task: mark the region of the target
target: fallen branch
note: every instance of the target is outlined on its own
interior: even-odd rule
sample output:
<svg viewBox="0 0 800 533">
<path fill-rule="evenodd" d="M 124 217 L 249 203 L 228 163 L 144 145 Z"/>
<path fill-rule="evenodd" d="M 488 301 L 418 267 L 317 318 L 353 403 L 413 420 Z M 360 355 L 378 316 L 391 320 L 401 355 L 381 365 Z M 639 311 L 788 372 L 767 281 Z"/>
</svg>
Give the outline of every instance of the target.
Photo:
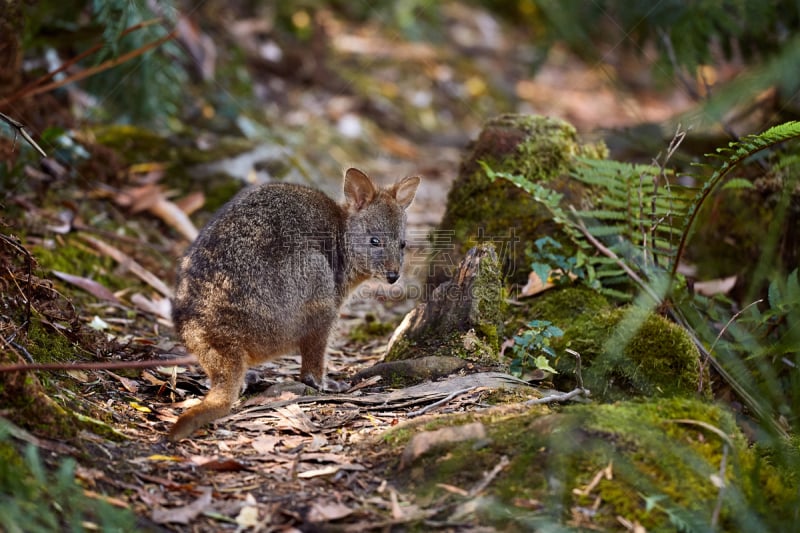
<svg viewBox="0 0 800 533">
<path fill-rule="evenodd" d="M 124 63 L 153 49 L 173 39 L 177 36 L 177 31 L 173 31 L 165 36 L 150 42 L 130 52 L 104 62 L 97 66 L 80 71 L 66 78 L 43 85 L 31 88 L 24 96 L 28 97 L 33 96 L 53 90 L 94 75 Z M 0 106 L 4 106 L 11 102 L 10 98 L 0 101 Z"/>
<path fill-rule="evenodd" d="M 483 491 L 493 480 L 510 462 L 507 456 L 503 455 L 501 458 L 499 463 L 489 472 L 485 475 L 483 479 L 472 488 L 469 492 L 469 497 L 474 497 Z"/>
<path fill-rule="evenodd" d="M 446 397 L 421 409 L 407 413 L 407 417 L 410 418 L 420 416 L 435 408 L 447 403 L 456 397 L 476 389 L 478 388 L 478 386 L 475 386 L 460 390 L 455 391 Z"/>
<path fill-rule="evenodd" d="M 1 119 L 8 124 L 18 132 L 33 148 L 37 150 L 42 157 L 47 157 L 46 152 L 37 144 L 26 130 L 23 124 L 0 112 L 0 119 Z"/>
<path fill-rule="evenodd" d="M 558 402 L 568 401 L 576 397 L 583 396 L 588 398 L 590 395 L 589 389 L 581 388 L 577 388 L 567 393 L 561 393 L 555 394 L 541 398 L 529 400 L 524 404 L 528 406 L 546 404 Z"/>
<path fill-rule="evenodd" d="M 41 85 L 52 79 L 57 75 L 88 56 L 102 49 L 106 43 L 97 43 L 76 56 L 66 60 L 56 69 L 44 75 L 12 93 L 0 101 L 0 106 L 5 106 L 31 93 L 36 87 Z M 161 22 L 162 18 L 156 18 L 136 24 L 124 30 L 119 37 L 123 37 L 135 31 L 152 25 Z"/>
<path fill-rule="evenodd" d="M 28 364 L 24 363 L 5 365 L 0 365 L 0 372 L 35 371 L 78 370 L 107 370 L 162 367 L 181 366 L 189 366 L 197 363 L 196 357 L 192 355 L 172 359 L 160 360 L 122 361 L 108 362 L 85 362 L 51 363 L 40 363 Z"/>
</svg>

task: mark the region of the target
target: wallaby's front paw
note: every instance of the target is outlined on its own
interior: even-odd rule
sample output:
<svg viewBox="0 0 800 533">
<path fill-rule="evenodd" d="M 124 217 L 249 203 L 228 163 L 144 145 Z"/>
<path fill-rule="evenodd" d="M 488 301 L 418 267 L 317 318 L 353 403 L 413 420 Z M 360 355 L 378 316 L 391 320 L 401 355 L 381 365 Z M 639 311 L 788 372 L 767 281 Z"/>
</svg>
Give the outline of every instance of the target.
<svg viewBox="0 0 800 533">
<path fill-rule="evenodd" d="M 307 385 L 323 392 L 329 392 L 336 393 L 343 392 L 349 389 L 350 387 L 349 383 L 336 381 L 325 376 L 321 381 L 316 379 L 312 375 L 308 375 L 300 378 L 302 382 Z"/>
</svg>

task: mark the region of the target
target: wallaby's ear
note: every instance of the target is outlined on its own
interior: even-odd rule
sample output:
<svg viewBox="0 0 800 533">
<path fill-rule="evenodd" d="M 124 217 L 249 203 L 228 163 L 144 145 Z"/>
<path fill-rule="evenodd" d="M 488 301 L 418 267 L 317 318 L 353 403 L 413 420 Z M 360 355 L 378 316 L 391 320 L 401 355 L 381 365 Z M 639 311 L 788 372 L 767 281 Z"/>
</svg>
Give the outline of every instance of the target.
<svg viewBox="0 0 800 533">
<path fill-rule="evenodd" d="M 355 168 L 347 168 L 344 180 L 344 193 L 347 203 L 354 211 L 358 211 L 371 202 L 377 194 L 377 190 L 371 179 L 363 172 Z"/>
<path fill-rule="evenodd" d="M 398 203 L 403 209 L 408 208 L 415 196 L 416 192 L 421 180 L 421 178 L 417 176 L 405 177 L 395 184 L 390 190 Z"/>
</svg>

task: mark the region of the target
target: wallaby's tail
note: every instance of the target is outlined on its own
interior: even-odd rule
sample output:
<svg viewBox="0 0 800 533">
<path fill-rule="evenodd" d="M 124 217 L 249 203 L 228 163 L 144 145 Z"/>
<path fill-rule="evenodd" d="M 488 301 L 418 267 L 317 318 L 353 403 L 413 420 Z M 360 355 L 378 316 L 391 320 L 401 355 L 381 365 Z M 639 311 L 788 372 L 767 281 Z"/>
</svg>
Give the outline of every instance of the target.
<svg viewBox="0 0 800 533">
<path fill-rule="evenodd" d="M 226 369 L 224 373 L 214 373 L 211 368 L 205 368 L 212 384 L 211 388 L 201 403 L 181 415 L 169 432 L 169 440 L 175 442 L 187 437 L 197 429 L 204 425 L 229 413 L 233 404 L 238 397 L 242 387 L 246 370 L 244 363 L 240 358 L 236 364 L 237 359 L 231 357 L 230 362 L 235 368 Z M 215 352 L 214 357 L 220 358 L 220 354 Z"/>
<path fill-rule="evenodd" d="M 201 404 L 197 405 L 181 415 L 169 432 L 169 440 L 175 442 L 187 437 L 197 429 L 204 425 L 229 413 L 235 398 L 230 398 L 226 391 L 220 389 L 212 388 Z"/>
</svg>

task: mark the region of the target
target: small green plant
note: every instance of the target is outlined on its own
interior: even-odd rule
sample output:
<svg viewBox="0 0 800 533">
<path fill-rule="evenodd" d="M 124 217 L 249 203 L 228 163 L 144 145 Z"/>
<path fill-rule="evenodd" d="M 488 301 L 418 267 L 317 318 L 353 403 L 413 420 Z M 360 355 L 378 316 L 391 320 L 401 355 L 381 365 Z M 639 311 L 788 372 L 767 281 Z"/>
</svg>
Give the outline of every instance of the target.
<svg viewBox="0 0 800 533">
<path fill-rule="evenodd" d="M 136 530 L 135 517 L 130 511 L 113 507 L 104 501 L 88 497 L 75 480 L 76 460 L 69 458 L 63 460 L 56 472 L 48 472 L 35 446 L 29 444 L 21 455 L 10 441 L 9 434 L 16 429 L 7 421 L 0 418 L 0 530 L 10 533 L 35 532 L 75 532 L 92 531 L 119 532 Z"/>
<path fill-rule="evenodd" d="M 553 373 L 558 373 L 551 366 L 548 357 L 553 359 L 556 355 L 550 344 L 552 338 L 563 336 L 563 331 L 547 320 L 533 320 L 527 323 L 527 328 L 514 337 L 514 345 L 512 349 L 514 356 L 511 366 L 512 374 L 520 376 L 524 367 L 531 367 Z"/>
<path fill-rule="evenodd" d="M 534 247 L 528 254 L 531 259 L 531 270 L 543 281 L 550 281 L 557 285 L 563 285 L 571 283 L 573 279 L 580 280 L 592 288 L 599 289 L 600 285 L 595 276 L 587 257 L 583 251 L 579 250 L 572 256 L 564 255 L 565 251 L 561 243 L 549 236 L 545 236 L 538 239 L 533 243 Z"/>
</svg>

